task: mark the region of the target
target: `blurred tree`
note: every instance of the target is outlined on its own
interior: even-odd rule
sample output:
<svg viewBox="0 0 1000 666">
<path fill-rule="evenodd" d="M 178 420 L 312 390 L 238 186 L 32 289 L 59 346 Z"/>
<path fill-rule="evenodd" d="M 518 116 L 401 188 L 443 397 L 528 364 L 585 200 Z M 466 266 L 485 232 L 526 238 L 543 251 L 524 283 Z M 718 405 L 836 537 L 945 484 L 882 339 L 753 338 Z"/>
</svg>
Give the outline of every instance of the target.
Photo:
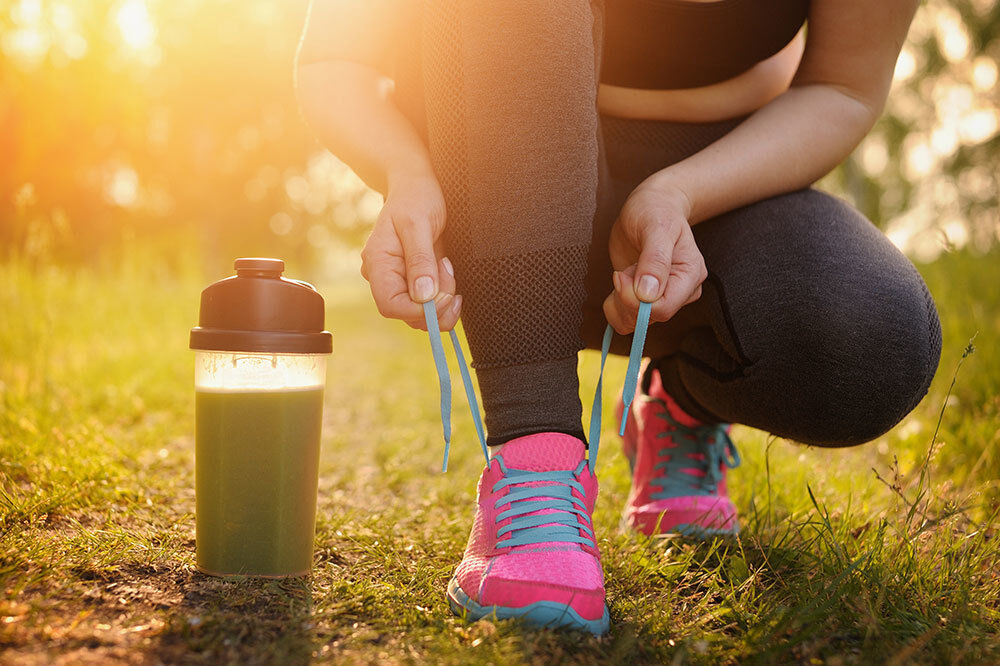
<svg viewBox="0 0 1000 666">
<path fill-rule="evenodd" d="M 0 12 L 0 46 L 3 50 L 0 89 L 0 240 L 4 248 L 32 254 L 51 253 L 64 259 L 84 256 L 134 236 L 183 241 L 198 237 L 210 255 L 266 251 L 310 255 L 338 236 L 357 243 L 379 203 L 343 165 L 323 155 L 300 119 L 293 93 L 293 58 L 307 0 L 181 0 L 154 2 L 139 0 L 95 0 L 88 2 L 21 0 Z"/>
<path fill-rule="evenodd" d="M 293 93 L 292 60 L 308 0 L 17 0 L 0 5 L 0 250 L 63 260 L 87 257 L 135 237 L 151 238 L 177 254 L 190 248 L 215 260 L 236 254 L 269 253 L 306 260 L 337 255 L 337 247 L 358 245 L 379 209 L 380 197 L 368 191 L 342 164 L 321 150 L 300 120 Z M 930 258 L 943 247 L 968 243 L 983 249 L 997 241 L 998 70 L 1000 9 L 996 0 L 927 0 L 921 7 L 896 71 L 896 82 L 884 117 L 847 163 L 823 183 L 847 196 L 915 257 Z"/>
<path fill-rule="evenodd" d="M 1000 4 L 995 0 L 928 0 L 921 5 L 897 65 L 894 85 L 883 117 L 850 159 L 826 183 L 841 190 L 898 244 L 918 259 L 932 259 L 942 250 L 968 244 L 982 252 L 1000 240 L 998 161 L 1000 154 L 1000 97 L 996 86 L 1000 56 Z"/>
</svg>

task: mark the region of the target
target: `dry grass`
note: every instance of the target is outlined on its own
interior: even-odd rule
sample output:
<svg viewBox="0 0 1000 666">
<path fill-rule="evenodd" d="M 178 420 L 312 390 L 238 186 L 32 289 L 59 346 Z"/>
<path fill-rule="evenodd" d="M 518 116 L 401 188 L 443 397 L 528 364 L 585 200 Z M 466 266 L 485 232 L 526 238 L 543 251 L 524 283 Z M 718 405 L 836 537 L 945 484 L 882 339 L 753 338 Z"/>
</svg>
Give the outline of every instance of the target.
<svg viewBox="0 0 1000 666">
<path fill-rule="evenodd" d="M 626 465 L 608 428 L 600 466 L 602 493 L 596 518 L 604 559 L 613 627 L 605 639 L 532 630 L 513 623 L 467 625 L 450 615 L 442 592 L 466 539 L 481 454 L 459 397 L 451 471 L 442 477 L 434 370 L 425 339 L 401 325 L 382 321 L 354 288 L 330 289 L 329 326 L 335 331 L 337 352 L 330 363 L 314 574 L 307 581 L 218 580 L 193 571 L 193 403 L 186 335 L 196 316 L 201 276 L 151 272 L 148 261 L 105 272 L 0 264 L 0 650 L 0 663 L 297 663 L 310 661 L 492 663 L 540 662 L 986 663 L 1000 660 L 1000 575 L 997 546 L 1000 409 L 997 333 L 1000 329 L 1000 263 L 995 256 L 951 255 L 923 269 L 943 311 L 945 355 L 930 395 L 896 430 L 871 445 L 848 451 L 807 450 L 748 429 L 734 431 L 747 462 L 732 477 L 733 491 L 746 523 L 740 540 L 703 543 L 641 539 L 617 532 L 618 515 L 628 489 Z M 939 415 L 966 343 L 978 330 L 977 353 L 965 359 L 931 449 Z M 592 391 L 597 359 L 583 355 L 583 392 Z M 620 360 L 608 368 L 612 383 L 624 375 Z"/>
</svg>

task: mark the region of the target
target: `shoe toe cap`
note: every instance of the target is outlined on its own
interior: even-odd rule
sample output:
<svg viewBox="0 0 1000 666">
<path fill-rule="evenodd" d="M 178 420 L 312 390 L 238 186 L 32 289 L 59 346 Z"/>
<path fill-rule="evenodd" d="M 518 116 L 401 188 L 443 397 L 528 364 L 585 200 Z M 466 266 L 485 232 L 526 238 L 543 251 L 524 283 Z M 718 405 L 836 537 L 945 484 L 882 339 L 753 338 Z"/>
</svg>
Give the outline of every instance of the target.
<svg viewBox="0 0 1000 666">
<path fill-rule="evenodd" d="M 499 606 L 507 608 L 521 608 L 540 602 L 549 602 L 564 605 L 572 609 L 584 620 L 593 621 L 601 618 L 605 608 L 605 594 L 603 586 L 595 588 L 581 588 L 534 581 L 514 580 L 498 577 L 488 577 L 484 583 L 481 604 L 491 606 Z"/>
</svg>

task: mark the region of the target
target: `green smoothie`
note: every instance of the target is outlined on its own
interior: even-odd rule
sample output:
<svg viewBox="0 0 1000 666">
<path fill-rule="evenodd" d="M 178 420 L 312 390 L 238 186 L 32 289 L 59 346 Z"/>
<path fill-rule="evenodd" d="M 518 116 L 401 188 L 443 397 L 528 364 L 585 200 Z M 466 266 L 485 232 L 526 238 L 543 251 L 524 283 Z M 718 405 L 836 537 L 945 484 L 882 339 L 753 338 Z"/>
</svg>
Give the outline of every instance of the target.
<svg viewBox="0 0 1000 666">
<path fill-rule="evenodd" d="M 196 548 L 198 568 L 206 573 L 275 576 L 303 575 L 310 571 L 313 551 L 323 399 L 323 388 L 274 391 L 224 391 L 196 390 Z"/>
</svg>

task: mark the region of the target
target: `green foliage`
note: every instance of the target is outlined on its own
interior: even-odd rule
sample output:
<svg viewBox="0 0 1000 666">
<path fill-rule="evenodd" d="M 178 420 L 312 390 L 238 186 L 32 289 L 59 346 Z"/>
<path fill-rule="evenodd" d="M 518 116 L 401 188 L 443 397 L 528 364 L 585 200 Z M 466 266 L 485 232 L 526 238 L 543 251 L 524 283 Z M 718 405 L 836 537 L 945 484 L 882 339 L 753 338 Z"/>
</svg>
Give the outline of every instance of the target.
<svg viewBox="0 0 1000 666">
<path fill-rule="evenodd" d="M 848 161 L 825 181 L 826 185 L 850 198 L 876 225 L 887 229 L 908 254 L 931 260 L 944 248 L 961 247 L 968 243 L 981 252 L 997 242 L 1000 223 L 997 212 L 999 188 L 996 171 L 1000 150 L 997 74 L 997 64 L 1000 59 L 1000 4 L 993 0 L 928 0 L 920 5 L 897 67 L 895 81 L 882 118 Z"/>
<path fill-rule="evenodd" d="M 424 336 L 377 316 L 362 287 L 325 291 L 337 348 L 329 367 L 314 572 L 308 581 L 215 580 L 194 571 L 193 387 L 186 338 L 204 281 L 194 262 L 168 271 L 165 260 L 133 248 L 134 261 L 112 269 L 39 268 L 18 260 L 0 266 L 0 338 L 0 661 L 158 661 L 168 663 L 382 662 L 501 663 L 541 662 L 748 663 L 995 663 L 1000 657 L 1000 552 L 997 548 L 1000 408 L 996 338 L 1000 327 L 1000 262 L 997 255 L 950 254 L 922 269 L 941 307 L 945 356 L 928 398 L 894 431 L 867 446 L 846 450 L 806 449 L 743 427 L 733 431 L 745 462 L 729 479 L 745 525 L 740 540 L 704 543 L 640 538 L 616 531 L 628 488 L 627 467 L 609 423 L 600 455 L 601 494 L 595 519 L 607 580 L 613 631 L 605 638 L 531 630 L 512 622 L 466 624 L 450 614 L 442 592 L 464 548 L 481 459 L 470 417 L 457 398 L 451 470 L 443 476 L 433 362 Z M 582 392 L 588 398 L 598 371 L 595 354 L 582 355 Z M 624 375 L 623 359 L 611 359 L 607 376 L 612 386 Z M 976 351 L 956 370 L 973 335 Z M 613 409 L 614 390 L 607 390 L 605 414 Z"/>
<path fill-rule="evenodd" d="M 169 251 L 183 251 L 183 242 L 193 238 L 211 256 L 274 254 L 308 259 L 333 236 L 356 243 L 378 202 L 343 165 L 322 154 L 299 116 L 293 90 L 293 57 L 307 4 L 306 0 L 275 3 L 268 0 L 156 2 L 109 0 L 70 2 L 23 0 L 0 8 L 0 44 L 5 52 L 0 79 L 0 229 L 0 254 L 17 253 L 43 258 L 86 259 L 132 238 L 161 241 Z"/>
<path fill-rule="evenodd" d="M 377 212 L 381 201 L 339 162 L 321 151 L 300 119 L 293 93 L 292 60 L 308 0 L 189 0 L 170 2 L 163 0 L 17 0 L 0 7 L 0 127 L 0 254 L 83 261 L 135 239 L 158 240 L 166 252 L 181 253 L 191 237 L 209 258 L 275 253 L 301 262 L 330 257 L 334 246 L 357 246 Z M 998 189 L 995 171 L 998 156 L 996 62 L 1000 53 L 1000 7 L 995 0 L 929 0 L 920 7 L 885 114 L 868 139 L 824 184 L 849 198 L 911 253 L 927 259 L 945 246 L 971 243 L 981 252 L 996 242 Z"/>
</svg>

